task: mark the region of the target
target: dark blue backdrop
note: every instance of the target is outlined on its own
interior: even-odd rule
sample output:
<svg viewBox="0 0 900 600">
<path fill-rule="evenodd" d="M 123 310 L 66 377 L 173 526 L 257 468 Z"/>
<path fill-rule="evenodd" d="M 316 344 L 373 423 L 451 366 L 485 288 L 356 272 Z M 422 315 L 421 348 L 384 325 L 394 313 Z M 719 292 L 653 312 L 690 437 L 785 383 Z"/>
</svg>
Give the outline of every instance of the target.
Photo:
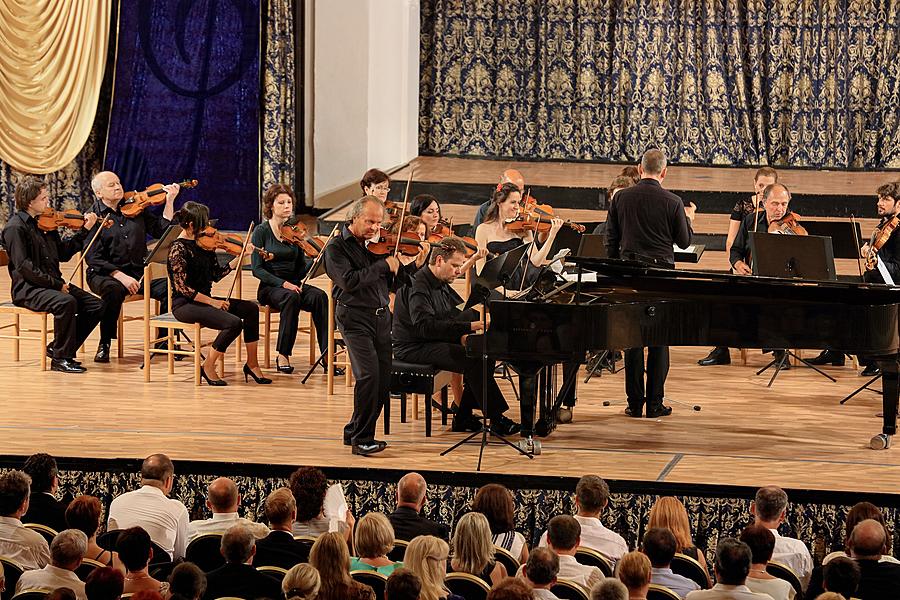
<svg viewBox="0 0 900 600">
<path fill-rule="evenodd" d="M 201 181 L 195 190 L 185 190 L 176 202 L 176 208 L 190 198 L 207 204 L 220 228 L 243 230 L 259 215 L 259 0 L 130 0 L 121 3 L 115 83 L 105 167 L 118 173 L 126 190 L 191 178 Z"/>
</svg>

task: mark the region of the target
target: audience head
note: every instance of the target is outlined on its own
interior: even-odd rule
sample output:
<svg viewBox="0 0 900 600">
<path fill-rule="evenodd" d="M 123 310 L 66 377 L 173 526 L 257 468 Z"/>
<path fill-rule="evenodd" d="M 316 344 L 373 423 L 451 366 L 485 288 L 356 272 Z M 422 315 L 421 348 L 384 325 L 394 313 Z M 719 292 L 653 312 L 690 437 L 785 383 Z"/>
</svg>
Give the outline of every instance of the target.
<svg viewBox="0 0 900 600">
<path fill-rule="evenodd" d="M 427 486 L 425 479 L 418 473 L 414 472 L 410 472 L 403 476 L 399 481 L 397 487 L 397 502 L 398 506 L 405 506 L 420 511 L 425 501 Z"/>
<path fill-rule="evenodd" d="M 667 168 L 667 160 L 664 152 L 658 149 L 650 149 L 643 154 L 639 168 L 639 173 L 642 178 L 653 178 L 661 180 L 666 176 Z"/>
<path fill-rule="evenodd" d="M 673 533 L 668 528 L 649 528 L 643 538 L 643 551 L 648 557 L 653 568 L 668 568 L 670 565 L 677 551 L 677 542 Z"/>
<path fill-rule="evenodd" d="M 590 600 L 628 600 L 629 593 L 627 588 L 620 580 L 611 577 L 607 577 L 598 582 L 590 591 Z"/>
<path fill-rule="evenodd" d="M 296 518 L 297 512 L 297 504 L 291 489 L 283 487 L 275 490 L 268 495 L 265 502 L 265 511 L 267 520 L 272 528 L 281 528 L 286 530 L 290 530 L 292 524 Z"/>
<path fill-rule="evenodd" d="M 728 585 L 743 585 L 750 571 L 752 560 L 752 554 L 748 545 L 734 538 L 722 538 L 717 545 L 714 569 L 719 582 Z"/>
<path fill-rule="evenodd" d="M 228 563 L 235 564 L 244 564 L 248 562 L 255 553 L 255 538 L 250 529 L 245 525 L 241 524 L 237 524 L 232 526 L 223 534 L 220 546 L 221 553 Z"/>
<path fill-rule="evenodd" d="M 17 211 L 29 211 L 33 213 L 39 214 L 49 206 L 49 197 L 46 183 L 38 177 L 31 175 L 26 175 L 17 183 L 14 192 L 15 206 Z"/>
<path fill-rule="evenodd" d="M 751 504 L 751 512 L 756 516 L 756 521 L 771 528 L 775 528 L 784 518 L 788 502 L 787 494 L 780 488 L 776 486 L 768 486 L 758 489 L 754 500 Z"/>
<path fill-rule="evenodd" d="M 29 504 L 30 484 L 30 477 L 22 471 L 16 470 L 11 470 L 0 474 L 0 516 L 19 518 L 27 512 Z"/>
<path fill-rule="evenodd" d="M 493 587 L 487 596 L 487 600 L 533 600 L 532 591 L 528 584 L 520 579 L 513 577 L 507 577 Z"/>
<path fill-rule="evenodd" d="M 318 594 L 321 584 L 321 580 L 318 571 L 311 565 L 304 563 L 300 563 L 289 569 L 282 581 L 282 590 L 286 600 L 314 600 Z"/>
<path fill-rule="evenodd" d="M 323 505 L 328 486 L 327 478 L 321 470 L 315 467 L 300 467 L 290 475 L 289 486 L 296 502 L 297 512 L 296 519 L 300 522 L 306 522 L 319 516 L 323 509 Z"/>
<path fill-rule="evenodd" d="M 891 550 L 892 542 L 892 537 L 880 509 L 870 502 L 859 502 L 850 509 L 845 520 L 845 549 L 849 554 L 849 542 L 851 533 L 857 524 L 867 519 L 872 519 L 877 521 L 885 527 L 886 537 L 886 544 L 881 554 L 889 555 Z"/>
<path fill-rule="evenodd" d="M 769 529 L 761 524 L 756 523 L 744 528 L 740 535 L 740 541 L 744 542 L 750 548 L 752 564 L 758 564 L 765 565 L 770 561 L 774 551 L 775 541 L 775 536 Z"/>
<path fill-rule="evenodd" d="M 672 496 L 665 496 L 658 499 L 650 510 L 648 528 L 667 528 L 674 534 L 677 543 L 676 552 L 681 552 L 694 545 L 691 534 L 690 524 L 685 506 L 676 498 Z"/>
<path fill-rule="evenodd" d="M 360 182 L 360 186 L 363 193 L 368 196 L 373 196 L 377 198 L 382 202 L 386 201 L 390 186 L 391 181 L 388 175 L 381 171 L 373 168 L 365 172 Z"/>
<path fill-rule="evenodd" d="M 646 555 L 638 551 L 634 551 L 625 554 L 619 561 L 616 566 L 616 575 L 621 582 L 628 588 L 629 592 L 640 591 L 638 595 L 647 596 L 646 591 L 649 587 L 651 575 L 651 566 L 650 561 Z"/>
<path fill-rule="evenodd" d="M 73 589 L 66 587 L 60 587 L 53 590 L 47 595 L 46 600 L 76 600 L 76 595 Z"/>
<path fill-rule="evenodd" d="M 142 527 L 133 527 L 121 531 L 116 542 L 116 549 L 120 560 L 124 565 L 129 573 L 139 571 L 147 567 L 152 556 L 152 552 L 151 539 L 148 533 Z"/>
<path fill-rule="evenodd" d="M 488 565 L 494 563 L 494 548 L 489 525 L 487 519 L 482 513 L 470 512 L 462 516 L 456 525 L 451 542 L 453 550 L 454 569 L 476 575 L 481 573 Z"/>
<path fill-rule="evenodd" d="M 435 536 L 417 536 L 409 543 L 404 556 L 404 567 L 417 575 L 421 581 L 421 590 L 420 599 L 425 600 L 438 600 L 447 596 L 448 591 L 444 583 L 449 547 L 445 541 Z"/>
<path fill-rule="evenodd" d="M 111 567 L 99 567 L 92 570 L 85 581 L 85 594 L 89 600 L 116 600 L 122 595 L 124 588 L 124 576 L 121 571 Z"/>
<path fill-rule="evenodd" d="M 209 210 L 207 206 L 201 203 L 192 201 L 188 201 L 177 211 L 173 214 L 173 221 L 177 222 L 184 230 L 196 236 L 209 225 Z"/>
<path fill-rule="evenodd" d="M 515 530 L 514 522 L 515 508 L 512 494 L 505 486 L 498 484 L 487 484 L 479 489 L 476 494 L 472 506 L 473 511 L 483 514 L 487 519 L 493 536 Z"/>
<path fill-rule="evenodd" d="M 348 546 L 342 534 L 335 532 L 321 534 L 314 543 L 310 551 L 309 564 L 317 570 L 321 579 L 320 593 L 326 597 L 338 597 L 343 589 L 351 584 L 350 572 L 350 558 Z"/>
<path fill-rule="evenodd" d="M 580 524 L 574 517 L 567 515 L 559 515 L 551 519 L 548 524 L 547 535 L 547 541 L 549 546 L 558 554 L 571 554 L 573 555 L 580 543 L 581 528 Z"/>
<path fill-rule="evenodd" d="M 850 541 L 851 557 L 858 559 L 879 559 L 885 546 L 886 540 L 886 532 L 884 526 L 874 519 L 866 519 L 857 524 L 852 531 Z"/>
<path fill-rule="evenodd" d="M 196 565 L 190 562 L 184 562 L 177 565 L 171 573 L 168 579 L 170 592 L 176 594 L 189 600 L 198 600 L 202 597 L 206 590 L 207 584 L 207 579 L 205 573 Z"/>
<path fill-rule="evenodd" d="M 159 488 L 167 494 L 171 491 L 174 481 L 174 465 L 167 455 L 159 453 L 148 456 L 142 463 L 141 472 L 142 485 L 148 485 Z M 185 206 L 192 203 L 188 202 Z"/>
<path fill-rule="evenodd" d="M 419 600 L 422 586 L 421 579 L 413 572 L 407 568 L 400 568 L 393 571 L 387 580 L 385 590 L 385 600 Z"/>
<path fill-rule="evenodd" d="M 598 516 L 608 504 L 610 496 L 609 488 L 605 481 L 600 477 L 595 475 L 585 475 L 580 478 L 576 486 L 576 504 L 579 514 L 583 516 Z"/>
<path fill-rule="evenodd" d="M 536 588 L 548 588 L 556 582 L 557 577 L 559 570 L 559 559 L 557 554 L 548 548 L 544 547 L 540 547 L 533 550 L 529 555 L 524 569 L 524 573 L 529 582 Z"/>
<path fill-rule="evenodd" d="M 766 166 L 757 170 L 754 176 L 754 187 L 756 195 L 760 195 L 767 186 L 778 182 L 778 173 L 774 168 Z"/>
<path fill-rule="evenodd" d="M 65 513 L 65 519 L 68 527 L 82 531 L 89 539 L 94 537 L 99 529 L 103 512 L 101 503 L 99 499 L 93 496 L 87 495 L 83 495 L 75 498 L 67 507 Z"/>
<path fill-rule="evenodd" d="M 219 477 L 208 486 L 208 498 L 206 504 L 209 509 L 214 513 L 232 513 L 237 512 L 240 504 L 240 495 L 236 485 L 231 479 L 224 477 Z"/>
<path fill-rule="evenodd" d="M 39 453 L 29 456 L 21 470 L 31 477 L 31 493 L 55 493 L 58 486 L 58 468 L 56 460 L 51 455 L 44 453 Z"/>
<path fill-rule="evenodd" d="M 56 567 L 73 571 L 78 568 L 87 549 L 88 540 L 84 533 L 76 529 L 67 529 L 58 533 L 53 539 L 50 545 L 50 556 L 52 565 Z"/>
<path fill-rule="evenodd" d="M 837 557 L 825 564 L 823 568 L 823 589 L 832 592 L 841 594 L 847 598 L 851 598 L 856 593 L 861 577 L 861 573 L 859 565 L 856 561 L 845 557 Z"/>
<path fill-rule="evenodd" d="M 372 559 L 387 555 L 394 547 L 395 536 L 393 528 L 389 520 L 383 513 L 371 512 L 363 516 L 356 524 L 354 532 L 354 546 L 358 557 Z"/>
</svg>

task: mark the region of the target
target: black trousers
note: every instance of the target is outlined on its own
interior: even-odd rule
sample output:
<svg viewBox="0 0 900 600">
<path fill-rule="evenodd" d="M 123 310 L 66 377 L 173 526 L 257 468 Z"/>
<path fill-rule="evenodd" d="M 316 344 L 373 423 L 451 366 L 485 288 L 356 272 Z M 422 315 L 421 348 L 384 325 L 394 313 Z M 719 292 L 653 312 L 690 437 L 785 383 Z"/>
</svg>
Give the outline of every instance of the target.
<svg viewBox="0 0 900 600">
<path fill-rule="evenodd" d="M 93 275 L 88 278 L 89 288 L 103 300 L 104 309 L 100 324 L 100 343 L 108 343 L 113 339 L 117 338 L 118 318 L 125 298 L 130 294 L 123 284 L 113 277 L 104 275 Z M 150 287 L 150 296 L 161 303 L 161 313 L 168 313 L 167 300 L 167 283 L 165 278 L 159 278 L 152 281 Z M 142 284 L 139 293 L 144 289 Z"/>
<path fill-rule="evenodd" d="M 643 408 L 645 400 L 648 406 L 657 406 L 663 403 L 665 381 L 669 370 L 669 348 L 666 346 L 648 347 L 646 370 L 646 390 L 644 381 L 645 369 L 643 348 L 633 348 L 625 350 L 624 355 L 626 386 L 626 394 L 629 406 L 635 409 Z"/>
<path fill-rule="evenodd" d="M 356 380 L 354 388 L 354 408 L 350 421 L 344 426 L 343 439 L 353 444 L 371 443 L 374 439 L 377 422 L 385 403 L 389 397 L 392 360 L 391 333 L 391 313 L 386 307 L 379 310 L 354 308 L 338 304 L 335 311 L 338 326 L 346 345 L 350 357 L 353 375 Z"/>
<path fill-rule="evenodd" d="M 54 330 L 53 353 L 55 359 L 73 359 L 78 349 L 100 321 L 103 309 L 103 302 L 95 296 L 71 284 L 67 293 L 47 288 L 37 288 L 30 290 L 24 298 L 14 304 L 33 310 L 52 313 L 54 317 Z"/>
<path fill-rule="evenodd" d="M 303 287 L 302 291 L 298 293 L 283 288 L 260 284 L 258 290 L 257 299 L 260 304 L 276 309 L 280 312 L 279 323 L 279 329 L 276 348 L 278 353 L 287 357 L 291 357 L 298 331 L 300 310 L 310 312 L 312 321 L 315 327 L 317 340 L 320 351 L 324 354 L 327 350 L 328 330 L 328 296 L 324 291 L 309 285 Z"/>
<path fill-rule="evenodd" d="M 433 365 L 439 369 L 463 374 L 464 389 L 457 415 L 464 417 L 471 416 L 473 409 L 481 410 L 483 406 L 487 417 L 493 419 L 502 415 L 509 407 L 494 377 L 495 361 L 488 361 L 487 396 L 486 404 L 482 405 L 482 394 L 484 389 L 483 362 L 480 358 L 467 356 L 465 346 L 448 342 L 425 342 L 416 344 L 405 343 L 395 346 L 395 353 L 398 359 L 414 363 Z"/>
<path fill-rule="evenodd" d="M 203 326 L 220 332 L 211 345 L 215 350 L 224 353 L 232 342 L 243 332 L 245 344 L 259 341 L 259 310 L 257 304 L 251 301 L 233 299 L 229 301 L 229 307 L 226 311 L 204 304 L 196 302 L 190 302 L 173 307 L 173 314 L 178 320 L 189 323 L 199 323 Z"/>
</svg>

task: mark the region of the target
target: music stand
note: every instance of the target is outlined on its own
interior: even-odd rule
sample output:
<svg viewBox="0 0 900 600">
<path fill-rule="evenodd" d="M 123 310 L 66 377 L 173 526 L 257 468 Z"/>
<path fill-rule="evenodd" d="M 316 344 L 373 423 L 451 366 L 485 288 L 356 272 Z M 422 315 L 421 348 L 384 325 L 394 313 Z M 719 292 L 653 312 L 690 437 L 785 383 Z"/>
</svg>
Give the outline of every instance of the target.
<svg viewBox="0 0 900 600">
<path fill-rule="evenodd" d="M 802 224 L 810 236 L 831 237 L 834 258 L 858 259 L 861 253 L 856 240 L 862 240 L 861 229 L 859 222 L 813 220 L 803 219 Z"/>
<path fill-rule="evenodd" d="M 805 280 L 832 281 L 836 280 L 836 276 L 831 238 L 818 236 L 786 235 L 770 234 L 766 232 L 750 232 L 750 243 L 753 275 L 776 277 L 793 277 Z M 755 374 L 759 375 L 774 366 L 775 370 L 766 387 L 771 387 L 775 379 L 791 357 L 835 383 L 836 379 L 797 355 L 788 348 L 781 357 L 776 357 Z"/>
<path fill-rule="evenodd" d="M 606 236 L 602 234 L 583 234 L 579 241 L 579 245 L 575 256 L 587 258 L 608 258 L 608 253 L 606 245 Z"/>
<path fill-rule="evenodd" d="M 157 241 L 144 259 L 145 268 L 151 264 L 162 264 L 166 263 L 171 245 L 176 240 L 183 230 L 181 226 L 172 222 Z M 183 330 L 178 330 L 175 334 L 179 342 L 182 334 L 189 344 L 194 344 Z M 145 294 L 150 294 L 150 289 L 151 281 L 142 282 Z M 176 355 L 174 360 L 183 360 L 184 355 Z M 160 330 L 157 330 L 157 335 L 159 335 Z M 155 355 L 151 354 L 151 360 Z M 141 370 L 145 366 L 141 364 Z"/>
<path fill-rule="evenodd" d="M 327 349 L 321 352 L 316 360 L 307 372 L 301 381 L 301 384 L 305 384 L 316 368 L 316 367 L 321 365 L 326 374 L 328 373 L 328 366 L 324 363 L 327 353 Z M 307 274 L 308 280 L 310 280 L 325 274 L 325 260 L 318 260 L 315 265 L 311 274 Z M 340 346 L 346 348 L 344 340 L 342 339 L 334 338 L 335 347 Z M 324 253 L 324 248 L 320 251 Z"/>
</svg>

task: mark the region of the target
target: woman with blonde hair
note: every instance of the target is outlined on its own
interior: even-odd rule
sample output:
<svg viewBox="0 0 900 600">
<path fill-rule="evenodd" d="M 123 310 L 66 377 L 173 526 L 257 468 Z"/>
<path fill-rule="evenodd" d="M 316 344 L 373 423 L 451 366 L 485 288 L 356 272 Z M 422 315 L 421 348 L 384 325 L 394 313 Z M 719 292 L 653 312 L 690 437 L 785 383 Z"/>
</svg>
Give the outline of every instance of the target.
<svg viewBox="0 0 900 600">
<path fill-rule="evenodd" d="M 321 581 L 318 571 L 310 565 L 305 563 L 300 563 L 288 570 L 282 582 L 282 590 L 286 600 L 314 600 L 319 592 Z"/>
<path fill-rule="evenodd" d="M 463 600 L 460 596 L 450 593 L 444 582 L 449 552 L 449 545 L 443 540 L 434 536 L 417 536 L 409 543 L 404 556 L 404 567 L 418 576 L 421 582 L 420 600 Z"/>
<path fill-rule="evenodd" d="M 375 600 L 375 594 L 371 587 L 354 581 L 350 576 L 350 558 L 347 544 L 342 534 L 335 532 L 329 532 L 319 536 L 310 551 L 309 564 L 318 571 L 320 579 L 320 587 L 316 600 Z"/>
<path fill-rule="evenodd" d="M 676 497 L 666 496 L 658 499 L 651 509 L 649 517 L 648 529 L 653 528 L 666 528 L 672 531 L 675 536 L 677 543 L 676 552 L 684 554 L 698 561 L 707 573 L 708 569 L 705 558 L 693 542 L 686 508 Z"/>
<path fill-rule="evenodd" d="M 350 567 L 350 572 L 358 570 L 375 571 L 388 576 L 396 569 L 402 567 L 402 563 L 391 561 L 387 555 L 394 547 L 395 536 L 393 528 L 385 514 L 372 512 L 365 515 L 357 522 L 354 535 L 354 545 L 357 557 L 351 558 Z"/>
<path fill-rule="evenodd" d="M 457 524 L 451 540 L 453 551 L 453 556 L 450 562 L 449 570 L 456 572 L 465 572 L 479 577 L 492 587 L 507 576 L 506 568 L 495 560 L 491 531 L 487 518 L 481 513 L 471 512 L 464 515 Z"/>
</svg>

